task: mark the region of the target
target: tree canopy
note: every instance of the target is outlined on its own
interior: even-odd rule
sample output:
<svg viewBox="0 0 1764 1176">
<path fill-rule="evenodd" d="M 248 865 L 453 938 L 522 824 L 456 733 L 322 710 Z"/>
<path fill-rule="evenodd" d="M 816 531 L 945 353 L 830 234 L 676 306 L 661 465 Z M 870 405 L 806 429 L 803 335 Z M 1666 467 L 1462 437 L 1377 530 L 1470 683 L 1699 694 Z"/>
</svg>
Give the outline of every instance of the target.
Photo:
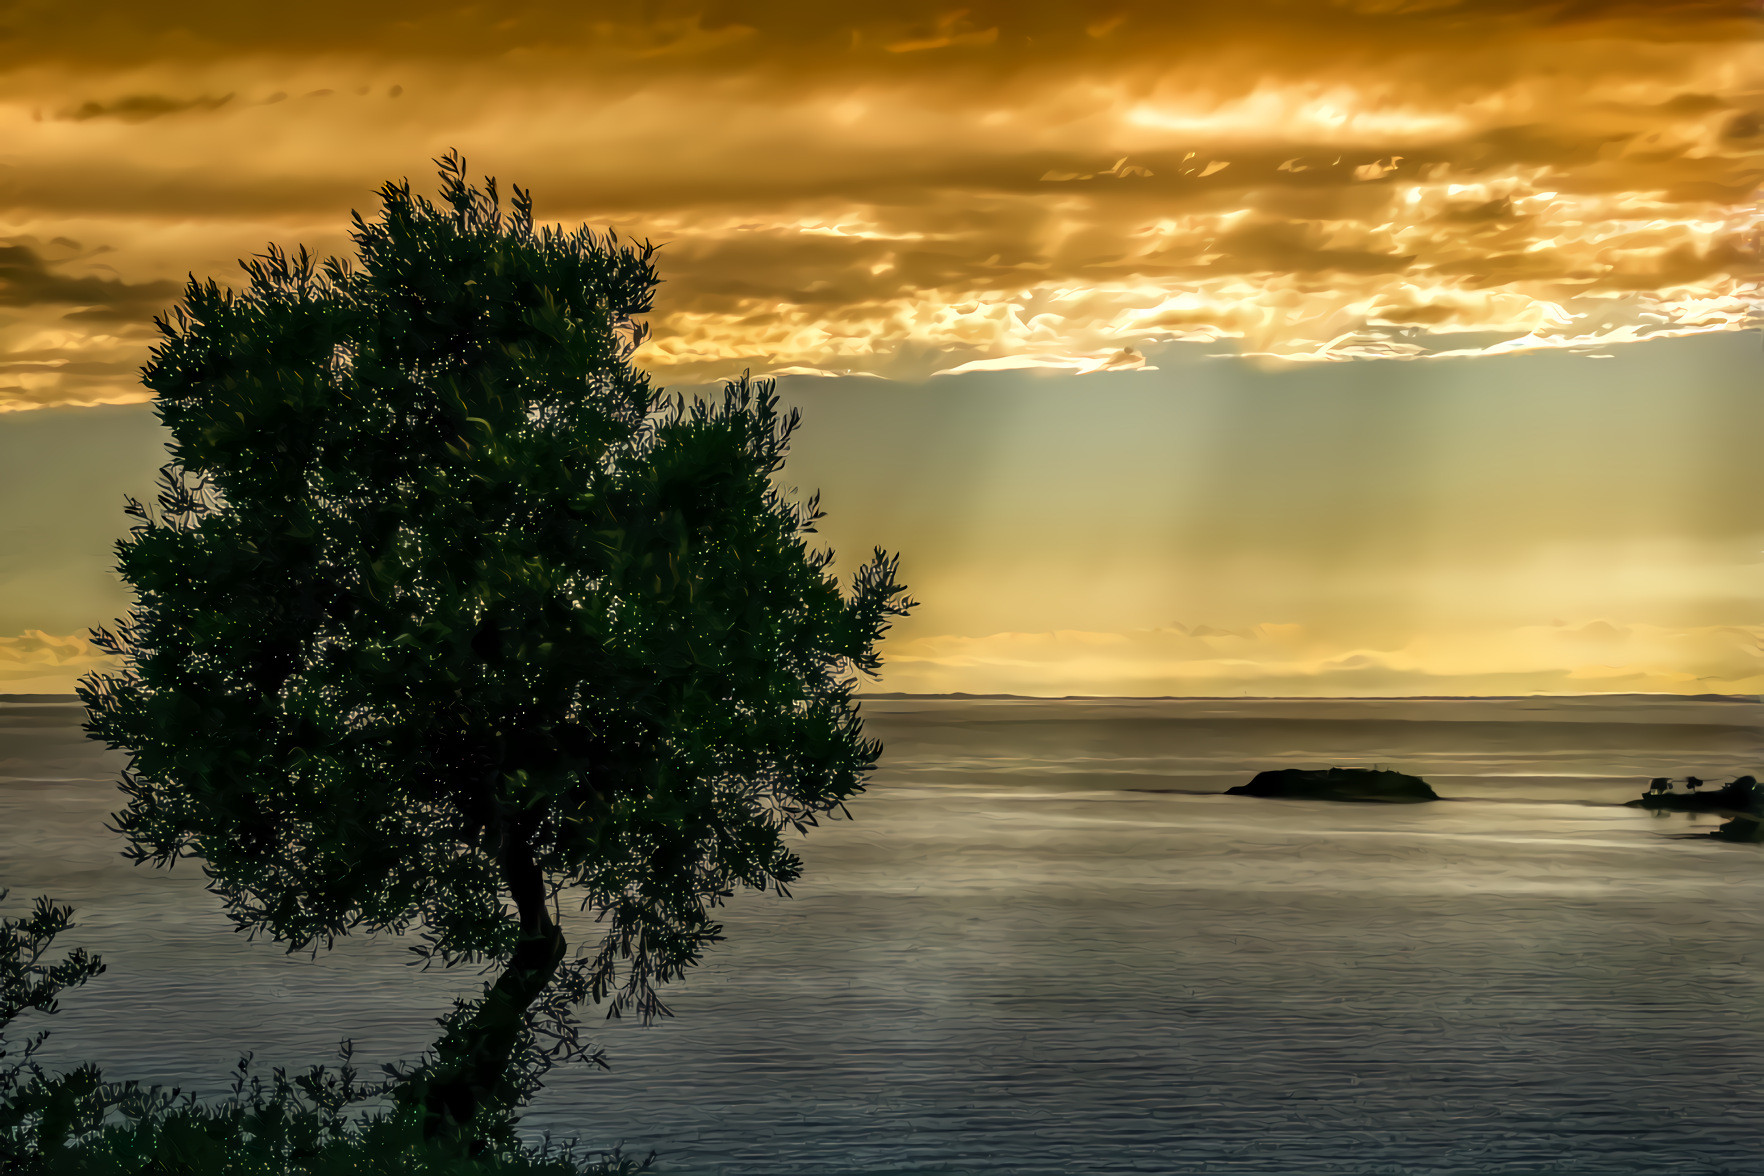
<svg viewBox="0 0 1764 1176">
<path fill-rule="evenodd" d="M 777 480 L 798 415 L 780 411 L 774 386 L 742 376 L 709 402 L 662 394 L 632 362 L 657 283 L 653 246 L 534 223 L 530 193 L 517 187 L 505 213 L 494 179 L 477 188 L 452 154 L 442 160 L 439 204 L 388 182 L 377 219 L 353 218 L 354 261 L 272 249 L 244 264 L 250 282 L 239 292 L 192 278 L 143 374 L 172 441 L 155 508 L 131 499 L 117 568 L 137 596 L 128 618 L 93 635 L 123 666 L 81 681 L 90 736 L 127 751 L 126 808 L 113 818 L 138 862 L 199 858 L 233 921 L 300 951 L 354 930 L 419 931 L 424 956 L 503 967 L 481 999 L 460 1006 L 423 1088 L 430 1115 L 465 1123 L 486 1106 L 511 1101 L 510 1059 L 531 1040 L 535 1011 L 598 999 L 646 1017 L 665 1010 L 654 987 L 692 965 L 721 932 L 713 909 L 738 886 L 785 890 L 802 869 L 786 840 L 860 791 L 881 749 L 863 734 L 854 687 L 878 668 L 877 641 L 912 604 L 880 548 L 843 589 L 831 573 L 832 552 L 811 546 L 818 505 L 796 502 Z M 557 909 L 565 890 L 603 918 L 604 936 L 570 955 Z"/>
</svg>

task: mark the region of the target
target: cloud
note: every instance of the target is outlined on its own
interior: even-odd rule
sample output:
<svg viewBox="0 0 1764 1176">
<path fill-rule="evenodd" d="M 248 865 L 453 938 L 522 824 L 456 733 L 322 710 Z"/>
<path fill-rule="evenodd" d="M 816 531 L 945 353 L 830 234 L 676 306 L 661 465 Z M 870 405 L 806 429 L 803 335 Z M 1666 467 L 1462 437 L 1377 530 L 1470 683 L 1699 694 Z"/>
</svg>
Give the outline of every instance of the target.
<svg viewBox="0 0 1764 1176">
<path fill-rule="evenodd" d="M 0 692 L 72 694 L 79 678 L 95 670 L 116 670 L 116 659 L 100 651 L 83 635 L 56 636 L 32 628 L 15 637 L 0 637 Z"/>
<path fill-rule="evenodd" d="M 1104 176 L 1115 178 L 1142 177 L 1150 178 L 1153 174 L 1148 168 L 1135 164 L 1129 164 L 1127 156 L 1122 156 L 1108 169 L 1095 173 L 1085 173 L 1063 172 L 1051 170 L 1043 174 L 1041 178 L 1042 182 L 1057 182 L 1094 179 Z M 1216 165 L 1208 165 L 1216 170 Z"/>
<path fill-rule="evenodd" d="M 1019 354 L 972 361 L 931 373 L 935 376 L 963 374 L 971 372 L 1039 369 L 1085 374 L 1101 371 L 1158 370 L 1155 366 L 1147 365 L 1144 356 L 1130 346 L 1113 353 L 1099 356 L 1073 356 L 1054 354 Z"/>
<path fill-rule="evenodd" d="M 31 243 L 15 239 L 0 244 L 0 307 L 26 307 L 41 304 L 73 305 L 76 309 L 67 313 L 93 323 L 131 321 L 150 316 L 169 301 L 180 285 L 167 279 L 136 284 L 90 274 L 75 276 L 61 271 L 67 263 L 50 263 L 39 254 Z"/>
<path fill-rule="evenodd" d="M 1058 631 L 1043 633 L 1002 632 L 978 637 L 950 635 L 923 637 L 887 648 L 883 689 L 920 693 L 980 693 L 1136 695 L 1464 695 L 1625 691 L 1750 694 L 1764 693 L 1764 626 L 1670 627 L 1593 619 L 1584 623 L 1437 631 L 1415 635 L 1398 645 L 1371 647 L 1352 645 L 1306 626 L 1273 623 L 1229 630 L 1203 625 L 1112 632 Z"/>
<path fill-rule="evenodd" d="M 107 118 L 134 123 L 188 111 L 214 111 L 233 99 L 232 93 L 217 97 L 203 96 L 187 99 L 176 99 L 158 94 L 135 94 L 104 102 L 89 100 L 56 116 L 63 119 L 82 121 L 98 118 Z"/>
<path fill-rule="evenodd" d="M 147 393 L 134 381 L 149 339 L 153 338 L 152 317 L 169 304 L 179 284 L 163 278 L 133 283 L 111 273 L 91 272 L 102 264 L 90 259 L 101 250 L 82 253 L 76 240 L 57 237 L 50 248 L 74 255 L 53 261 L 29 238 L 0 239 L 0 411 L 60 404 L 101 404 L 142 400 Z"/>
<path fill-rule="evenodd" d="M 496 6 L 440 5 L 413 24 L 388 8 L 324 3 L 201 21 L 119 6 L 95 15 L 45 4 L 13 18 L 0 112 L 10 162 L 0 216 L 18 232 L 114 242 L 137 286 L 196 272 L 236 280 L 233 260 L 274 240 L 342 251 L 348 214 L 390 176 L 426 182 L 427 159 L 457 145 L 476 167 L 532 188 L 542 217 L 610 226 L 668 244 L 648 362 L 668 381 L 710 381 L 750 368 L 848 370 L 912 379 L 975 365 L 1067 366 L 1187 338 L 1290 362 L 1419 357 L 1470 349 L 1556 348 L 1589 352 L 1653 336 L 1741 329 L 1759 321 L 1764 160 L 1764 16 L 1743 0 L 1443 0 L 1425 3 L 1259 0 L 1200 9 L 1126 0 L 1099 9 L 1044 0 L 808 5 L 795 0 L 651 5 L 642 17 L 530 0 Z M 124 378 L 110 385 L 67 383 L 68 395 L 138 396 Z"/>
</svg>

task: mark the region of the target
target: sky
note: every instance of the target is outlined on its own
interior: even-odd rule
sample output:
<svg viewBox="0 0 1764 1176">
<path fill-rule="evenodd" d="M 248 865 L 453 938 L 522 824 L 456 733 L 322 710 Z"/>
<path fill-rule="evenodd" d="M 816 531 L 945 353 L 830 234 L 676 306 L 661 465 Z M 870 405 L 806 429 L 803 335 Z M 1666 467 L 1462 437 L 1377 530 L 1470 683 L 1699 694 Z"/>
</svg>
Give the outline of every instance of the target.
<svg viewBox="0 0 1764 1176">
<path fill-rule="evenodd" d="M 1238 3 L 651 3 L 604 7 L 548 3 L 81 4 L 15 0 L 0 8 L 0 590 L 0 691 L 63 692 L 100 661 L 84 634 L 128 607 L 112 566 L 123 493 L 146 494 L 164 450 L 137 368 L 187 275 L 238 282 L 238 261 L 273 243 L 346 253 L 349 215 L 394 177 L 433 191 L 433 157 L 457 148 L 473 170 L 531 189 L 537 217 L 661 242 L 662 286 L 640 361 L 667 387 L 702 390 L 745 369 L 772 375 L 806 419 L 785 480 L 824 494 L 826 539 L 851 561 L 882 543 L 923 605 L 886 641 L 884 690 L 1044 694 L 1357 695 L 1764 691 L 1761 245 L 1764 241 L 1764 12 L 1751 0 L 1242 0 Z"/>
</svg>

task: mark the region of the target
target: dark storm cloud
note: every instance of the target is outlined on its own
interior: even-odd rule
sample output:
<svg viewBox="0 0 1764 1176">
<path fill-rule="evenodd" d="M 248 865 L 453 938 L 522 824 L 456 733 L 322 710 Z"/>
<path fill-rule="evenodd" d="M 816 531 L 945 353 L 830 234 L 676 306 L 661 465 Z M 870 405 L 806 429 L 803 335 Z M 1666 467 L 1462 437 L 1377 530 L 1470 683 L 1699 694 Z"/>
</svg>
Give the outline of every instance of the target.
<svg viewBox="0 0 1764 1176">
<path fill-rule="evenodd" d="M 165 279 L 133 284 L 115 278 L 68 274 L 39 254 L 32 244 L 13 240 L 0 243 L 0 307 L 27 307 L 45 304 L 78 306 L 66 316 L 99 323 L 132 322 L 149 318 L 168 304 L 180 285 Z"/>
</svg>

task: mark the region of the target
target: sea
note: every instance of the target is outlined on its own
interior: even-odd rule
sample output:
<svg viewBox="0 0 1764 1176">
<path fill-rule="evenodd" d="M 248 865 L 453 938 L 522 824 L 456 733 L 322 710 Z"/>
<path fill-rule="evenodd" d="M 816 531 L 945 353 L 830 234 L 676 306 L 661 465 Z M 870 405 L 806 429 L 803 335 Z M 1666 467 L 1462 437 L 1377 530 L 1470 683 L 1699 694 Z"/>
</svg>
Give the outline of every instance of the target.
<svg viewBox="0 0 1764 1176">
<path fill-rule="evenodd" d="M 674 1016 L 647 1025 L 583 1014 L 611 1069 L 576 1064 L 553 1072 L 521 1128 L 642 1159 L 660 1176 L 854 1176 L 871 1173 L 1464 1174 L 1755 1174 L 1764 1170 L 1764 847 L 1711 840 L 1716 818 L 1625 808 L 1654 777 L 1764 775 L 1764 705 L 1758 698 L 1601 696 L 1480 699 L 1159 699 L 869 698 L 862 709 L 885 754 L 867 792 L 800 841 L 806 871 L 790 897 L 742 892 L 724 910 L 726 940 L 667 994 Z M 123 758 L 84 739 L 78 700 L 48 695 L 0 698 L 0 880 L 13 916 L 41 893 L 77 908 L 61 944 L 97 950 L 109 971 L 63 1000 L 41 1059 L 52 1069 L 94 1060 L 107 1074 L 220 1095 L 246 1050 L 256 1071 L 329 1061 L 347 1037 L 361 1066 L 419 1053 L 453 998 L 484 983 L 468 971 L 419 970 L 398 938 L 351 938 L 314 957 L 234 934 L 193 861 L 168 870 L 128 864 L 107 823 Z M 1221 794 L 1265 768 L 1379 766 L 1423 776 L 1443 799 L 1409 806 L 1258 799 Z M 585 915 L 565 925 L 575 943 L 592 943 L 598 928 Z"/>
</svg>

